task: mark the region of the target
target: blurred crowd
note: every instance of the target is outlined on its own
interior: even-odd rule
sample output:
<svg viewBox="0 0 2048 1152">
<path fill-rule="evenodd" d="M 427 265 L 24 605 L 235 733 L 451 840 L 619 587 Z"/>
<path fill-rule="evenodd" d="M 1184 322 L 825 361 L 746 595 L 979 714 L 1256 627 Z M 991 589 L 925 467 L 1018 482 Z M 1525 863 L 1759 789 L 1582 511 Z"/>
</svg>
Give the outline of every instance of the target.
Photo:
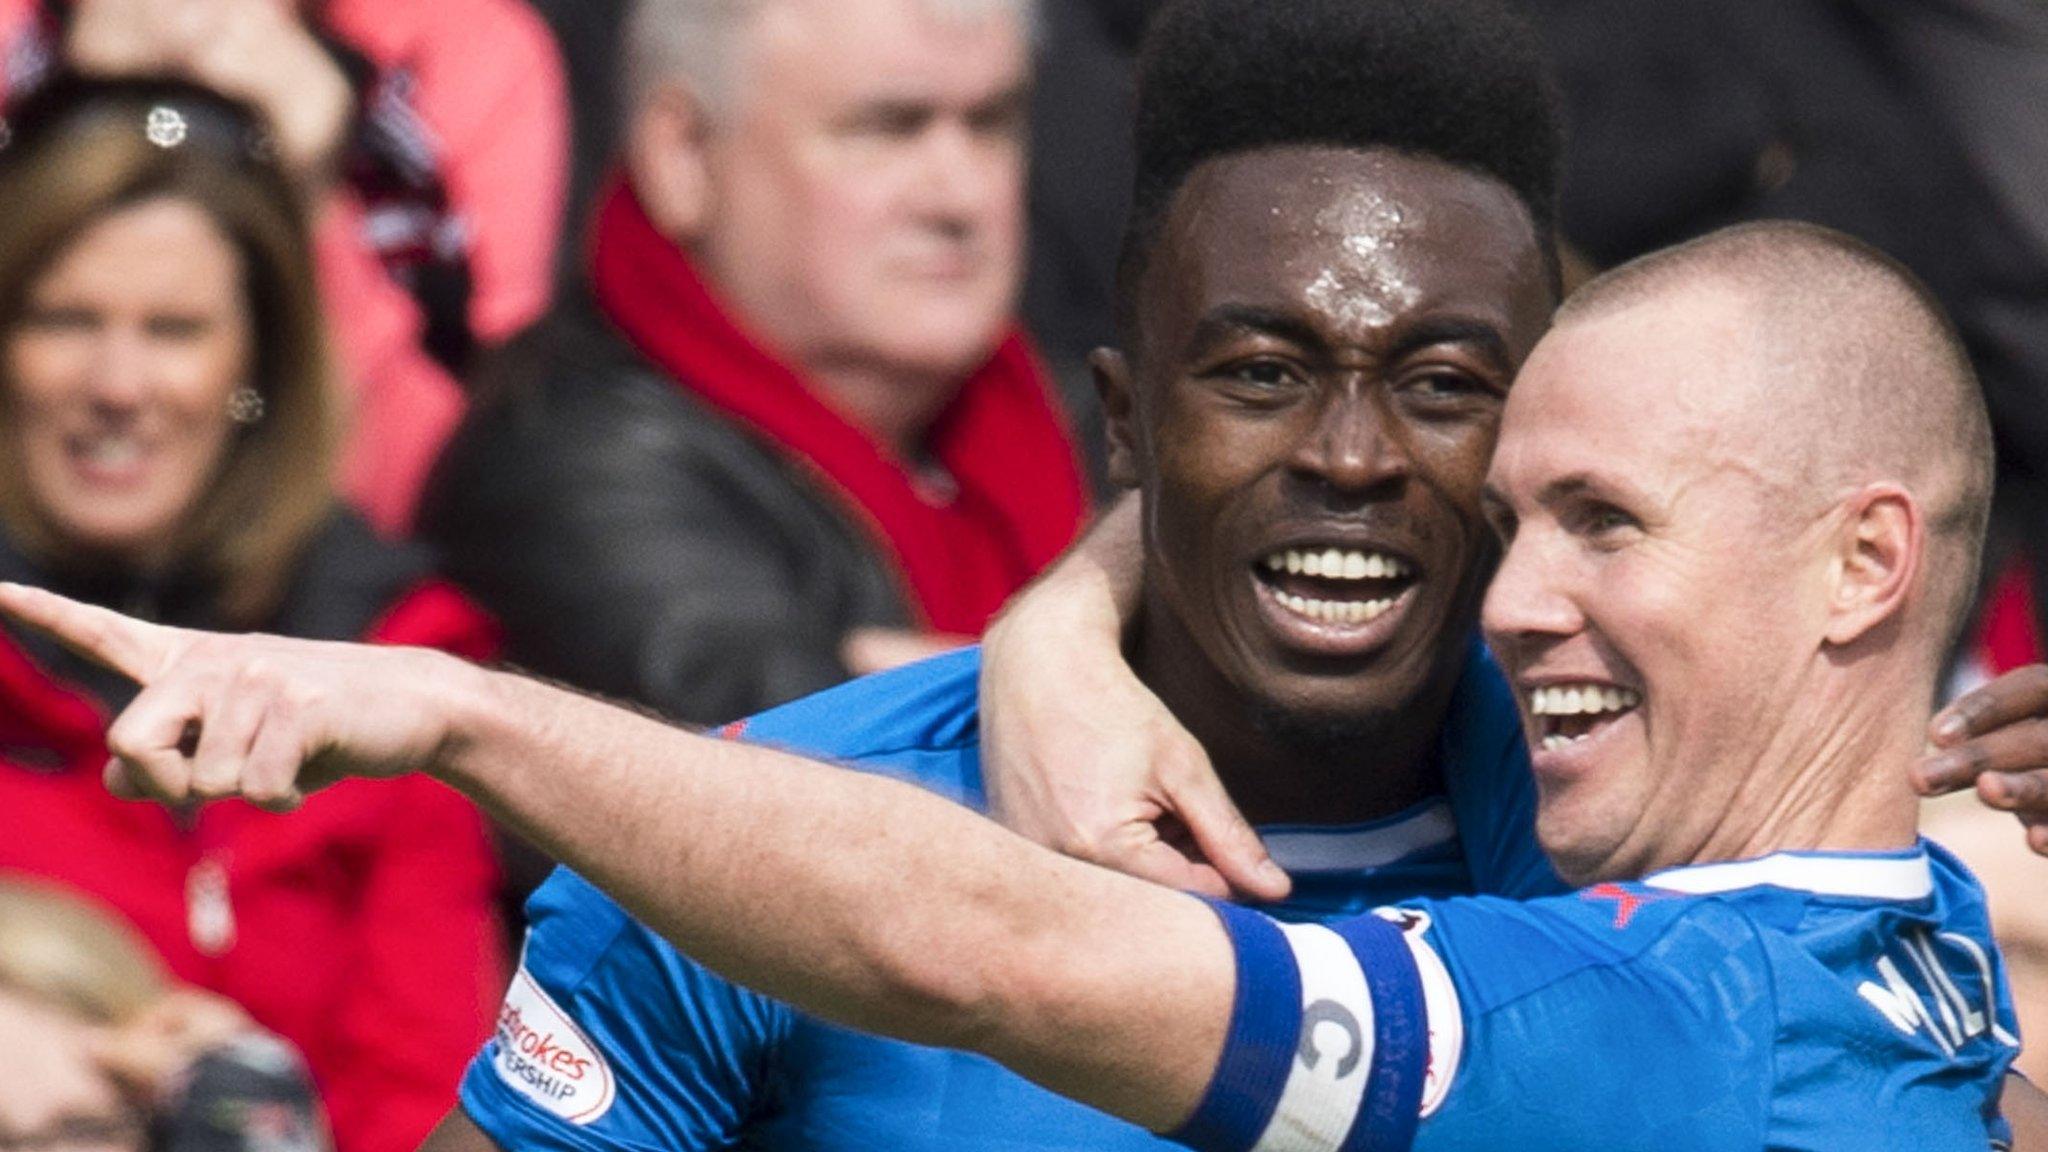
<svg viewBox="0 0 2048 1152">
<path fill-rule="evenodd" d="M 1130 79 L 1147 0 L 0 0 L 0 575 L 170 623 L 433 647 L 519 666 L 692 723 L 713 724 L 973 640 L 1008 597 L 1072 542 L 1106 489 L 1089 353 L 1115 341 L 1113 287 L 1130 183 Z M 0 1148 L 202 1147 L 409 1152 L 447 1108 L 502 994 L 519 898 L 542 864 L 453 793 L 422 780 L 346 784 L 283 816 L 233 804 L 177 812 L 116 801 L 100 785 L 106 727 L 132 689 L 41 638 L 0 628 L 0 1037 L 48 1038 L 37 1055 L 0 1041 Z M 1561 218 L 1574 276 L 1743 218 L 1805 218 L 1865 238 L 1909 264 L 1953 311 L 1985 384 L 1998 434 L 2000 489 L 1980 622 L 1955 658 L 1958 683 L 2040 659 L 2048 601 L 2048 96 L 2048 7 L 2026 0 L 1525 0 L 1553 50 L 1571 132 Z M 1981 857 L 2024 1011 L 2048 1011 L 2048 865 L 1972 810 L 1934 818 L 1930 833 Z"/>
</svg>

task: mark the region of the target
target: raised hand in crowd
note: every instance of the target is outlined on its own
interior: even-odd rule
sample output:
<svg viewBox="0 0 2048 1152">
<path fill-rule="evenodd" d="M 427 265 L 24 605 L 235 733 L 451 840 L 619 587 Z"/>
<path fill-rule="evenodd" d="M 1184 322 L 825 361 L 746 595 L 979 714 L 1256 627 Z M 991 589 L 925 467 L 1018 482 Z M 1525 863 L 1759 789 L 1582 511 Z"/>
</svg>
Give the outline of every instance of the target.
<svg viewBox="0 0 2048 1152">
<path fill-rule="evenodd" d="M 83 73 L 109 76 L 176 75 L 249 103 L 266 116 L 285 165 L 310 187 L 319 187 L 330 175 L 350 124 L 356 101 L 347 77 L 286 0 L 80 0 L 65 46 L 68 60 Z"/>
</svg>

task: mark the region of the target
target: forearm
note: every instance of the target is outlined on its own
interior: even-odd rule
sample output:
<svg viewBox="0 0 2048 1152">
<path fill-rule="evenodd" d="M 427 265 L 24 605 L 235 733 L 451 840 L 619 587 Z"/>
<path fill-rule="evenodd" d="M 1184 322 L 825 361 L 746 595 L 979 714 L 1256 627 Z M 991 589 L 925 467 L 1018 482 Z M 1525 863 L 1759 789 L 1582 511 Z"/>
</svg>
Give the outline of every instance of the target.
<svg viewBox="0 0 2048 1152">
<path fill-rule="evenodd" d="M 1056 857 L 945 801 L 901 784 L 688 733 L 529 681 L 494 675 L 479 678 L 462 703 L 438 773 L 572 866 L 689 954 L 730 979 L 848 1025 L 924 1043 L 979 1049 L 1052 1088 L 1159 1130 L 1184 1120 L 1205 1089 L 1229 1021 L 1235 971 L 1228 942 L 1212 914 L 1193 899 Z"/>
</svg>

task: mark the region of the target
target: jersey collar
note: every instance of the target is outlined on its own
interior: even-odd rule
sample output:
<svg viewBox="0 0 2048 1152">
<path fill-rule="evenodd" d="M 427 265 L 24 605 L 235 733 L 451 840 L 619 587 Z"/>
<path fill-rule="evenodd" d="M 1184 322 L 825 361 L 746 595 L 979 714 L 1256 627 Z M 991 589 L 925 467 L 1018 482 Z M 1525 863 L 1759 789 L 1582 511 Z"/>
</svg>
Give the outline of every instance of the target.
<svg viewBox="0 0 2048 1152">
<path fill-rule="evenodd" d="M 1439 798 L 1426 801 L 1393 816 L 1367 824 L 1343 826 L 1266 825 L 1258 829 L 1274 861 L 1291 874 L 1362 871 L 1382 867 L 1426 851 L 1457 843 L 1457 825 L 1448 801 Z"/>
<path fill-rule="evenodd" d="M 1690 894 L 1703 895 L 1756 887 L 1777 887 L 1822 895 L 1906 902 L 1927 899 L 1935 889 L 1929 859 L 1924 849 L 1916 848 L 1899 852 L 1866 853 L 1783 852 L 1755 859 L 1680 867 L 1655 873 L 1642 881 L 1646 886 Z"/>
</svg>

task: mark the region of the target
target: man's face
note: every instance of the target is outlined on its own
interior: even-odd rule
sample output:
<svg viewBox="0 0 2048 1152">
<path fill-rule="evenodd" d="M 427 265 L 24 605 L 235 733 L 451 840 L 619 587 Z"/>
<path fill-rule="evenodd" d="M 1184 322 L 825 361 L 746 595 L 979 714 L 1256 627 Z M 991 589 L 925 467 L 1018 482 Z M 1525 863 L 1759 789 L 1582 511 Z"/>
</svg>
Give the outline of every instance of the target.
<svg viewBox="0 0 2048 1152">
<path fill-rule="evenodd" d="M 713 200 L 697 252 L 739 313 L 783 355 L 815 371 L 846 368 L 947 376 L 970 372 L 990 355 L 1011 312 L 1020 277 L 1028 41 L 1023 22 L 998 4 L 968 17 L 936 15 L 920 0 L 771 0 L 739 38 L 738 92 L 704 147 Z"/>
<path fill-rule="evenodd" d="M 1816 545 L 1815 519 L 1790 499 L 1760 442 L 1754 383 L 1761 365 L 1743 306 L 1724 295 L 1688 291 L 1558 327 L 1532 353 L 1509 403 L 1488 485 L 1489 513 L 1508 544 L 1485 604 L 1486 635 L 1518 690 L 1539 789 L 1539 837 L 1567 879 L 1575 883 L 1637 875 L 1689 860 L 1763 774 L 1753 771 L 1773 757 L 1796 754 L 1787 724 L 1826 623 L 1825 549 Z"/>
<path fill-rule="evenodd" d="M 1199 166 L 1176 196 L 1139 289 L 1137 348 L 1130 364 L 1107 360 L 1103 378 L 1112 421 L 1112 470 L 1145 490 L 1148 580 L 1219 672 L 1240 690 L 1291 718 L 1340 721 L 1383 715 L 1415 698 L 1460 653 L 1492 551 L 1478 496 L 1512 374 L 1541 333 L 1553 303 L 1535 230 L 1523 205 L 1503 184 L 1439 161 L 1379 151 L 1290 146 L 1220 158 Z"/>
</svg>

